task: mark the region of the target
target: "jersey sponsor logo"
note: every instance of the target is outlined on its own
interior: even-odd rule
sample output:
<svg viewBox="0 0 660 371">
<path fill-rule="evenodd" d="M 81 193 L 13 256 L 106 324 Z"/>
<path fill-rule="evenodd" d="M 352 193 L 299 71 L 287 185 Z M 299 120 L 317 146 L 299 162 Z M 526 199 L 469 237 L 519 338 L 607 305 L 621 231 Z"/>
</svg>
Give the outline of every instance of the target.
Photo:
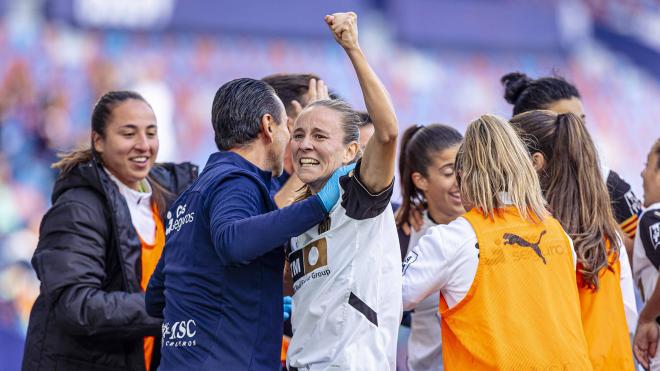
<svg viewBox="0 0 660 371">
<path fill-rule="evenodd" d="M 406 275 L 405 274 L 409 266 L 417 260 L 418 256 L 418 254 L 414 251 L 410 251 L 406 257 L 405 258 L 402 265 L 402 274 Z"/>
<path fill-rule="evenodd" d="M 166 236 L 170 234 L 173 230 L 177 232 L 186 224 L 191 223 L 194 221 L 195 212 L 186 213 L 187 204 L 182 205 L 178 205 L 175 210 L 176 218 L 173 218 L 171 209 L 166 214 L 167 221 Z"/>
<path fill-rule="evenodd" d="M 192 319 L 175 322 L 171 324 L 168 322 L 164 322 L 162 326 L 162 341 L 161 346 L 174 347 L 189 347 L 197 345 L 197 341 L 195 338 L 197 331 L 197 327 L 196 322 Z"/>
<path fill-rule="evenodd" d="M 330 270 L 328 267 L 327 240 L 323 238 L 308 244 L 301 249 L 293 252 L 289 255 L 290 269 L 294 283 L 294 290 L 297 290 L 301 287 L 310 279 L 315 279 L 330 275 Z"/>
<path fill-rule="evenodd" d="M 650 240 L 652 244 L 654 249 L 657 250 L 660 245 L 660 222 L 659 222 L 649 226 L 649 232 Z"/>
<path fill-rule="evenodd" d="M 634 215 L 638 215 L 640 214 L 642 209 L 642 205 L 640 200 L 636 198 L 632 191 L 633 190 L 630 190 L 624 194 L 624 198 L 630 210 Z"/>
<path fill-rule="evenodd" d="M 515 234 L 511 233 L 505 233 L 503 236 L 504 240 L 504 245 L 517 245 L 521 247 L 528 247 L 532 249 L 542 260 L 544 264 L 547 264 L 545 259 L 539 246 L 539 244 L 542 238 L 546 233 L 546 230 L 543 230 L 538 238 L 537 242 L 530 242 L 519 236 Z"/>
</svg>

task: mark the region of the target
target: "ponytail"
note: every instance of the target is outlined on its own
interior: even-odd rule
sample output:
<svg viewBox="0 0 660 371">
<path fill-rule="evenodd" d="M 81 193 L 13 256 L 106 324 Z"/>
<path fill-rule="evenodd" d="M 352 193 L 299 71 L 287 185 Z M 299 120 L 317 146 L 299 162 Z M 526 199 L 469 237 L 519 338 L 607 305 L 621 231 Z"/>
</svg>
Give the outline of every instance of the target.
<svg viewBox="0 0 660 371">
<path fill-rule="evenodd" d="M 410 216 L 411 206 L 417 206 L 423 202 L 423 198 L 413 183 L 411 175 L 413 171 L 409 165 L 408 167 L 408 155 L 407 151 L 412 137 L 424 127 L 416 124 L 406 129 L 403 134 L 401 139 L 399 161 L 399 166 L 400 182 L 402 197 L 402 203 L 400 207 L 400 211 L 397 213 L 396 222 L 397 226 L 408 222 Z"/>
<path fill-rule="evenodd" d="M 152 192 L 151 197 L 151 203 L 156 206 L 156 208 L 161 217 L 162 220 L 165 220 L 165 214 L 167 211 L 169 204 L 176 196 L 176 195 L 158 183 L 150 173 L 146 178 L 149 183 L 151 187 Z"/>
<path fill-rule="evenodd" d="M 511 122 L 528 140 L 528 149 L 530 153 L 541 152 L 546 160 L 546 166 L 539 176 L 544 193 L 554 217 L 559 221 L 573 240 L 578 261 L 578 269 L 584 285 L 598 289 L 600 271 L 618 258 L 620 247 L 617 235 L 618 227 L 613 215 L 609 195 L 601 172 L 596 148 L 582 120 L 572 113 L 559 114 L 549 111 L 530 111 L 513 117 Z M 610 248 L 606 248 L 609 240 Z"/>
<path fill-rule="evenodd" d="M 50 168 L 56 169 L 60 171 L 60 177 L 64 177 L 75 167 L 79 164 L 89 162 L 94 158 L 94 154 L 91 148 L 85 146 L 81 148 L 75 150 L 68 153 L 64 153 L 58 154 L 60 160 L 52 164 Z"/>
</svg>

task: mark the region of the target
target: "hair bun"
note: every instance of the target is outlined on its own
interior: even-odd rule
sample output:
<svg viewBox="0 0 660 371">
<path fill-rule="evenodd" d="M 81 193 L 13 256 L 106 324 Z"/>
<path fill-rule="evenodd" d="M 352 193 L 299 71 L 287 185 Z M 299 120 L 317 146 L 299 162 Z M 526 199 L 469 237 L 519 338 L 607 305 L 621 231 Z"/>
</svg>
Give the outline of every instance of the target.
<svg viewBox="0 0 660 371">
<path fill-rule="evenodd" d="M 523 73 L 517 72 L 513 72 L 505 75 L 501 78 L 501 83 L 505 86 L 505 90 L 504 97 L 507 102 L 511 104 L 515 105 L 522 92 L 534 81 Z"/>
</svg>

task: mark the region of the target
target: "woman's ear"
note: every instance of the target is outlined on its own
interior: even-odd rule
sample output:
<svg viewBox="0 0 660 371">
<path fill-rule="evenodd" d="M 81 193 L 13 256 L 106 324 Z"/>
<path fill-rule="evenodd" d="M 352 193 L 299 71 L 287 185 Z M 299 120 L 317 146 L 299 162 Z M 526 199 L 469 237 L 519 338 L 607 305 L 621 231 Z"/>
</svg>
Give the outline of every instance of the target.
<svg viewBox="0 0 660 371">
<path fill-rule="evenodd" d="M 91 135 L 92 143 L 94 151 L 98 153 L 98 154 L 102 154 L 104 150 L 104 142 L 102 136 L 97 133 L 98 132 L 92 131 Z"/>
<path fill-rule="evenodd" d="M 424 192 L 428 191 L 428 181 L 421 173 L 417 172 L 412 172 L 411 177 L 413 183 L 416 188 Z"/>
<path fill-rule="evenodd" d="M 347 164 L 354 160 L 357 154 L 360 149 L 359 143 L 355 142 L 351 142 L 346 148 L 344 152 L 343 164 Z"/>
<path fill-rule="evenodd" d="M 538 172 L 544 169 L 546 164 L 545 158 L 543 154 L 540 152 L 534 152 L 531 157 L 533 166 L 536 171 Z"/>
</svg>

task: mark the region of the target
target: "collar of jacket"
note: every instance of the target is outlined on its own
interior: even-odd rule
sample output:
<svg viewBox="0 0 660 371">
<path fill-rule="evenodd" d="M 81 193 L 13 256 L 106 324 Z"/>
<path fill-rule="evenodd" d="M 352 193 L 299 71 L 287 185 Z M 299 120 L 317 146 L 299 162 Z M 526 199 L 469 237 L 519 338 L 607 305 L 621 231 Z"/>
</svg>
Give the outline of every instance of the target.
<svg viewBox="0 0 660 371">
<path fill-rule="evenodd" d="M 209 169 L 219 165 L 220 164 L 231 164 L 237 167 L 248 171 L 257 175 L 264 183 L 269 191 L 272 184 L 271 185 L 272 172 L 263 170 L 238 154 L 230 151 L 222 151 L 211 154 L 204 169 Z"/>
</svg>

